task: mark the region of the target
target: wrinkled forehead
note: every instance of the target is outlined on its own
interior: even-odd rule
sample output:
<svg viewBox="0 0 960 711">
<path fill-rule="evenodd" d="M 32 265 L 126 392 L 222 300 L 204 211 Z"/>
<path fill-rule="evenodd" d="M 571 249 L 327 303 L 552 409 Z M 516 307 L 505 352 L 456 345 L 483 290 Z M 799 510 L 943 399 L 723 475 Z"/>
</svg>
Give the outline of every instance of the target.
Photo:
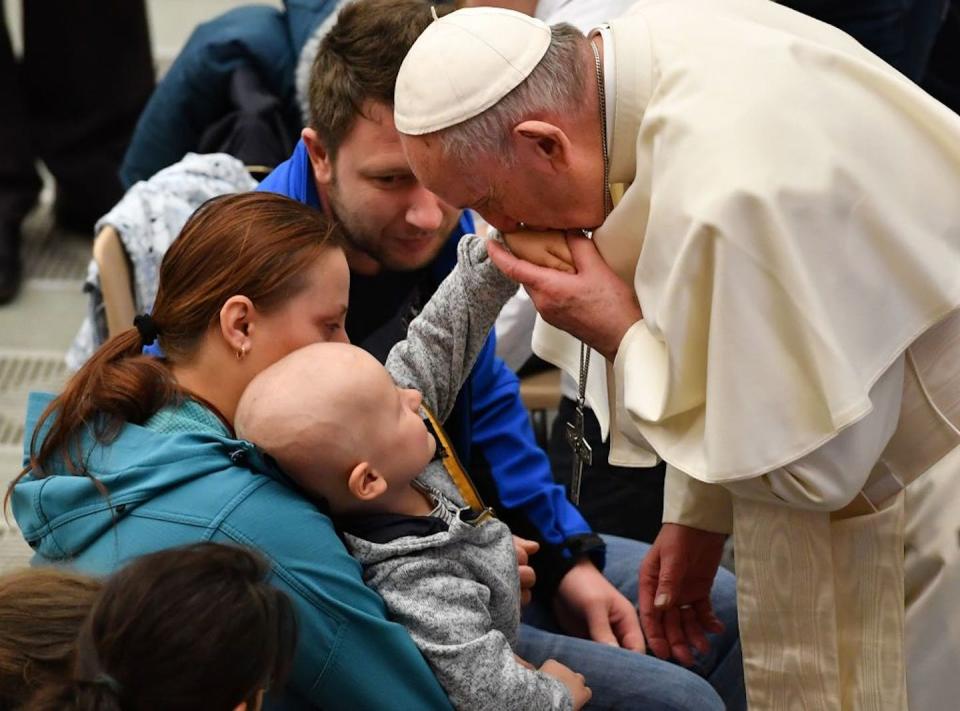
<svg viewBox="0 0 960 711">
<path fill-rule="evenodd" d="M 442 144 L 435 134 L 415 136 L 401 134 L 401 142 L 409 164 L 413 172 L 422 185 L 448 203 L 459 208 L 469 208 L 481 196 L 488 192 L 489 178 L 489 169 L 479 160 L 471 161 L 469 165 L 465 165 L 451 157 L 443 148 Z"/>
</svg>

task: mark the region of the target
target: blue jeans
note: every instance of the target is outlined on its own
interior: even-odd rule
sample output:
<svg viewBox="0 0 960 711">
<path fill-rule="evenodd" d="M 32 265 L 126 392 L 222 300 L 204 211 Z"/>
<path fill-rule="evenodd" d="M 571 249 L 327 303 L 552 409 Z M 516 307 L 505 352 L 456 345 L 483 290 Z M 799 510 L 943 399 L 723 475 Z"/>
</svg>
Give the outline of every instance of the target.
<svg viewBox="0 0 960 711">
<path fill-rule="evenodd" d="M 709 636 L 712 651 L 691 670 L 657 658 L 566 635 L 559 630 L 550 610 L 536 601 L 524 609 L 517 654 L 537 666 L 551 657 L 583 674 L 594 695 L 587 709 L 642 709 L 651 711 L 668 710 L 673 711 L 746 710 L 741 651 L 737 627 L 736 594 L 734 576 L 721 568 L 714 583 L 712 599 L 716 615 L 727 625 L 724 633 Z M 605 577 L 631 601 L 637 601 L 639 566 L 649 548 L 645 543 L 613 536 L 603 536 L 607 546 Z"/>
</svg>

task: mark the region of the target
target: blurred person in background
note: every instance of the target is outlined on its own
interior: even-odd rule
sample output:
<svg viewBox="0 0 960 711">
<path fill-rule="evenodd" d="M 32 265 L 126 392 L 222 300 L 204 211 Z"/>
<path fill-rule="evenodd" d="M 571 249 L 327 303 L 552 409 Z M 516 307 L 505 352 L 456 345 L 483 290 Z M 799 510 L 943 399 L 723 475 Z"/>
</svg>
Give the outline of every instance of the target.
<svg viewBox="0 0 960 711">
<path fill-rule="evenodd" d="M 164 168 L 178 162 L 189 152 L 205 153 L 224 152 L 257 169 L 256 177 L 286 158 L 297 139 L 302 123 L 302 89 L 296 80 L 303 66 L 309 68 L 322 35 L 346 0 L 300 0 L 284 2 L 282 7 L 257 4 L 238 5 L 196 26 L 149 98 L 137 123 L 120 167 L 120 180 L 127 189 L 140 180 L 147 180 Z"/>
<path fill-rule="evenodd" d="M 70 671 L 76 637 L 101 588 L 101 582 L 92 577 L 55 568 L 32 568 L 13 572 L 0 577 L 0 709 L 18 708 L 31 696 L 57 679 L 65 677 Z"/>
<path fill-rule="evenodd" d="M 146 555 L 133 561 L 105 581 L 75 637 L 69 670 L 63 676 L 49 678 L 24 707 L 33 711 L 73 709 L 87 711 L 259 711 L 264 690 L 282 682 L 291 666 L 296 640 L 296 623 L 290 598 L 267 583 L 270 568 L 265 559 L 249 549 L 206 542 Z"/>
<path fill-rule="evenodd" d="M 0 210 L 0 305 L 15 298 L 21 279 L 21 224 L 37 200 L 42 184 L 35 164 L 41 159 L 57 181 L 55 216 L 60 227 L 81 232 L 91 231 L 97 218 L 108 210 L 124 194 L 116 173 L 137 118 L 153 88 L 154 77 L 144 0 L 48 0 L 22 3 L 23 57 L 16 59 L 0 3 Z"/>
<path fill-rule="evenodd" d="M 918 84 L 923 84 L 930 56 L 951 2 L 947 0 L 847 0 L 840 2 L 829 0 L 779 0 L 781 4 L 839 28 L 853 37 L 865 47 Z"/>
</svg>

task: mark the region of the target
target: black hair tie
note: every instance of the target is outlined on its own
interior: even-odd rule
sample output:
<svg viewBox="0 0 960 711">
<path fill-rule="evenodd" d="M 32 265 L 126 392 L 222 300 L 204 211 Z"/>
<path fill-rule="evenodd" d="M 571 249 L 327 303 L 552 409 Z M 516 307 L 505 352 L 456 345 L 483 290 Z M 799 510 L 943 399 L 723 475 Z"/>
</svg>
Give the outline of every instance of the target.
<svg viewBox="0 0 960 711">
<path fill-rule="evenodd" d="M 151 315 L 146 313 L 135 316 L 133 323 L 140 335 L 143 346 L 151 346 L 157 339 L 159 334 L 159 330 Z"/>
</svg>

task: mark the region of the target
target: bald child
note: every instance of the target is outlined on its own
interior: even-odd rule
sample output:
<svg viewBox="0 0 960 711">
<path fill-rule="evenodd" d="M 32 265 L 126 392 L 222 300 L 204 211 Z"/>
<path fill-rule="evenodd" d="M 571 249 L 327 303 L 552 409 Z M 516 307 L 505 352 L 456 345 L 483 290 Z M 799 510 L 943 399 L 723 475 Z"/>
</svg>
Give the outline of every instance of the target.
<svg viewBox="0 0 960 711">
<path fill-rule="evenodd" d="M 356 346 L 337 343 L 320 343 L 297 350 L 258 376 L 246 391 L 237 415 L 237 431 L 275 457 L 281 467 L 311 493 L 326 500 L 332 513 L 339 517 L 370 513 L 399 513 L 423 517 L 433 510 L 427 499 L 413 484 L 434 457 L 438 445 L 420 415 L 421 395 L 417 390 L 397 387 L 383 366 L 372 356 Z"/>
<path fill-rule="evenodd" d="M 501 307 L 517 289 L 488 259 L 484 240 L 468 234 L 459 243 L 457 265 L 408 329 L 407 338 L 390 351 L 385 367 L 361 349 L 346 344 L 318 343 L 294 352 L 262 372 L 250 383 L 238 406 L 235 424 L 238 435 L 259 445 L 303 488 L 325 501 L 351 553 L 364 567 L 364 581 L 382 596 L 392 619 L 406 626 L 456 708 L 528 711 L 581 708 L 591 696 L 582 676 L 551 659 L 536 671 L 514 656 L 520 615 L 518 565 L 509 528 L 486 511 L 469 509 L 447 472 L 442 458 L 454 456 L 439 446 L 423 418 L 422 407 L 428 408 L 438 423 L 447 418 Z"/>
</svg>

